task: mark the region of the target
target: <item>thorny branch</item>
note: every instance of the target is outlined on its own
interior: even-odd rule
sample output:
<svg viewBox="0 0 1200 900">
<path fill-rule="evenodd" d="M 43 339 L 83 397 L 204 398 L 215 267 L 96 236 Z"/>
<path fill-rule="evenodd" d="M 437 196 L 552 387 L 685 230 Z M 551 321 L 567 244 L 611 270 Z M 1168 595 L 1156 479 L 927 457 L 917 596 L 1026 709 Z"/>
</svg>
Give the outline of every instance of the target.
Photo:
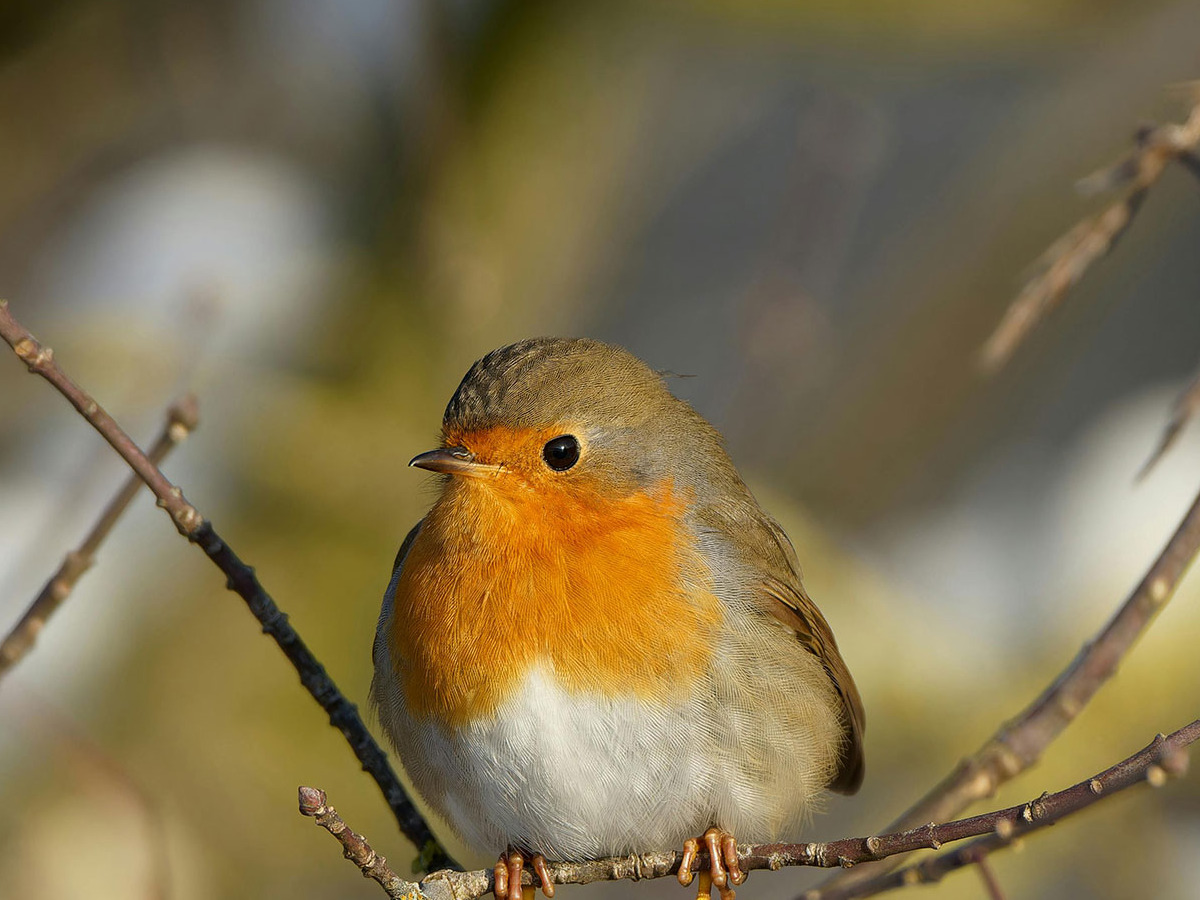
<svg viewBox="0 0 1200 900">
<path fill-rule="evenodd" d="M 327 713 L 331 724 L 340 730 L 365 770 L 376 780 L 402 831 L 433 866 L 453 865 L 388 764 L 387 758 L 366 727 L 355 706 L 343 694 L 254 575 L 253 569 L 243 563 L 213 528 L 136 445 L 114 419 L 64 373 L 54 360 L 53 353 L 12 317 L 7 302 L 0 300 L 0 334 L 31 371 L 47 380 L 91 423 L 153 492 L 179 532 L 201 548 L 227 577 L 227 586 L 242 597 L 267 634 L 272 637 L 299 674 L 302 684 Z"/>
<path fill-rule="evenodd" d="M 1143 129 L 1137 134 L 1137 148 L 1127 157 L 1115 165 L 1085 178 L 1081 183 L 1082 190 L 1091 193 L 1128 186 L 1122 197 L 1096 216 L 1083 220 L 1057 241 L 1045 252 L 1035 267 L 1035 273 L 1020 292 L 980 352 L 980 364 L 986 372 L 994 372 L 1001 368 L 1030 333 L 1062 300 L 1068 289 L 1077 283 L 1090 266 L 1109 252 L 1129 225 L 1149 190 L 1156 182 L 1171 161 L 1179 161 L 1193 174 L 1200 170 L 1200 161 L 1193 155 L 1200 142 L 1200 102 L 1196 102 L 1185 122 Z"/>
<path fill-rule="evenodd" d="M 993 795 L 997 788 L 1037 762 L 1042 752 L 1078 715 L 1104 683 L 1115 673 L 1120 660 L 1167 602 L 1200 549 L 1200 497 L 1199 493 L 1163 550 L 1116 613 L 1037 700 L 1000 728 L 974 755 L 962 761 L 953 772 L 888 827 L 892 830 L 906 829 L 925 822 L 941 822 L 952 818 L 972 803 Z M 842 891 L 877 874 L 875 867 L 865 866 L 833 877 L 821 892 L 809 894 L 822 900 L 849 896 Z"/>
<path fill-rule="evenodd" d="M 79 579 L 91 566 L 97 551 L 143 484 L 142 479 L 133 473 L 125 482 L 107 506 L 80 546 L 67 554 L 60 566 L 0 644 L 0 678 L 30 651 L 48 620 L 68 597 Z M 187 395 L 169 408 L 165 425 L 147 454 L 148 460 L 155 465 L 161 463 L 174 447 L 183 441 L 198 426 L 198 406 L 194 396 Z"/>
<path fill-rule="evenodd" d="M 827 843 L 772 844 L 749 845 L 739 849 L 738 857 L 743 871 L 793 866 L 844 867 L 922 849 L 938 849 L 946 843 L 984 835 L 989 836 L 968 846 L 960 857 L 940 856 L 918 866 L 858 885 L 852 892 L 838 896 L 859 897 L 922 880 L 934 880 L 950 869 L 983 859 L 986 854 L 1031 831 L 1050 825 L 1066 816 L 1143 781 L 1159 787 L 1169 775 L 1181 775 L 1186 769 L 1186 748 L 1200 737 L 1200 719 L 1165 738 L 1160 734 L 1143 750 L 1089 779 L 1057 793 L 1047 793 L 1027 803 L 941 825 L 930 823 L 898 833 L 849 838 Z M 350 830 L 327 802 L 324 792 L 303 786 L 300 790 L 300 811 L 313 817 L 343 844 L 345 856 L 356 863 L 365 876 L 375 879 L 393 899 L 412 898 L 471 900 L 492 890 L 492 871 L 434 872 L 419 883 L 405 882 L 393 873 L 362 836 Z M 547 869 L 553 884 L 581 884 L 607 880 L 658 878 L 678 871 L 681 852 L 665 851 L 575 863 L 547 863 Z M 527 870 L 522 876 L 523 884 L 534 885 L 533 875 Z M 708 864 L 705 853 L 695 862 L 698 868 Z"/>
</svg>

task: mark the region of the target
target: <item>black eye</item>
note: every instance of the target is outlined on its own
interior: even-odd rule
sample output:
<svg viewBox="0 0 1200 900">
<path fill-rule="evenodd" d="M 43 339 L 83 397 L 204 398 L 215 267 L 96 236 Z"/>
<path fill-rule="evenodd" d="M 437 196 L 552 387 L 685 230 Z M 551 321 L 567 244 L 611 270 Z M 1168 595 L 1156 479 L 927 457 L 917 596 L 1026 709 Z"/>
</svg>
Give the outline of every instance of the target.
<svg viewBox="0 0 1200 900">
<path fill-rule="evenodd" d="M 564 471 L 571 468 L 578 461 L 580 454 L 580 446 L 578 440 L 572 435 L 563 435 L 548 442 L 543 449 L 543 458 L 548 466 L 557 471 Z"/>
</svg>

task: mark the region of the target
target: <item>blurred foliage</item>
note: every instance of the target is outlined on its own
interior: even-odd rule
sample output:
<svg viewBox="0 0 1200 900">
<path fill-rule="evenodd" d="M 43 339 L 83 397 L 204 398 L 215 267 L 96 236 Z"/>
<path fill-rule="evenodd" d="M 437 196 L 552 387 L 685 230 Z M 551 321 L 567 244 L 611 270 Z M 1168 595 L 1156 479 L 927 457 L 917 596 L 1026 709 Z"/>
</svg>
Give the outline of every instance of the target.
<svg viewBox="0 0 1200 900">
<path fill-rule="evenodd" d="M 365 704 L 374 620 L 396 546 L 430 501 L 428 485 L 404 464 L 435 441 L 442 407 L 468 364 L 488 349 L 533 333 L 587 333 L 625 343 L 656 366 L 695 376 L 673 384 L 726 432 L 735 460 L 789 532 L 867 701 L 869 778 L 859 798 L 833 801 L 806 838 L 873 832 L 1039 691 L 1118 602 L 1195 490 L 1186 451 L 1153 503 L 1104 533 L 1106 553 L 1071 541 L 1095 523 L 1086 506 L 1064 525 L 1047 505 L 1093 451 L 1095 426 L 1119 399 L 1185 375 L 1200 355 L 1196 200 L 1183 176 L 1164 180 L 1123 245 L 999 380 L 978 381 L 973 356 L 1029 261 L 1088 208 L 1068 195 L 1071 181 L 1121 153 L 1139 117 L 1176 114 L 1161 86 L 1195 76 L 1200 10 L 1191 2 L 777 3 L 283 2 L 80 0 L 0 9 L 0 287 L 19 315 L 137 436 L 152 434 L 159 411 L 185 385 L 199 390 L 204 423 L 166 468 L 260 576 L 344 690 Z M 410 856 L 370 782 L 216 572 L 143 500 L 0 699 L 0 897 L 155 896 L 153 858 L 164 859 L 170 897 L 379 896 L 294 809 L 296 784 L 317 786 L 402 871 Z M 81 422 L 12 363 L 0 371 L 0 566 L 10 566 L 0 610 L 13 619 L 120 475 Z M 995 862 L 1011 896 L 1187 896 L 1193 882 L 1200 791 L 1195 778 L 1107 803 Z M 1101 696 L 1037 769 L 1006 788 L 997 805 L 1080 780 L 1195 715 L 1197 598 L 1190 583 Z M 919 587 L 936 554 L 916 554 L 898 571 L 881 535 L 912 535 L 975 489 L 986 497 L 961 529 L 988 543 L 991 514 L 1007 518 L 1023 556 L 995 546 L 999 577 L 968 566 L 944 597 Z M 752 876 L 745 897 L 785 897 L 817 876 L 802 872 Z M 1058 596 L 1046 569 L 1075 551 L 1092 576 Z M 679 895 L 662 883 L 575 888 L 582 895 Z M 975 876 L 965 872 L 924 894 L 981 897 Z M 269 206 L 220 206 L 225 182 Z"/>
</svg>

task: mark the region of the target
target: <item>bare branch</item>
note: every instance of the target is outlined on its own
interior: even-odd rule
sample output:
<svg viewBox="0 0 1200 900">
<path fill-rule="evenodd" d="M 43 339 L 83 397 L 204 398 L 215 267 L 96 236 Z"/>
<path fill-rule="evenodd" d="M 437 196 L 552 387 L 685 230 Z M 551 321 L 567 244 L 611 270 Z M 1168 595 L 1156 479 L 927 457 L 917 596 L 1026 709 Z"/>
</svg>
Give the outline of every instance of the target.
<svg viewBox="0 0 1200 900">
<path fill-rule="evenodd" d="M 980 856 L 975 862 L 975 866 L 981 877 L 990 900 L 1006 900 L 1004 893 L 999 881 L 986 856 Z"/>
<path fill-rule="evenodd" d="M 1179 396 L 1175 400 L 1169 420 L 1160 437 L 1158 444 L 1150 457 L 1138 472 L 1135 480 L 1141 481 L 1175 443 L 1185 426 L 1200 408 L 1200 372 L 1198 372 Z"/>
<path fill-rule="evenodd" d="M 323 790 L 302 786 L 298 789 L 299 801 L 299 810 L 303 816 L 311 817 L 342 844 L 344 856 L 358 867 L 363 876 L 375 880 L 393 900 L 412 897 L 420 892 L 419 886 L 402 880 L 388 866 L 385 858 L 374 851 L 365 837 L 351 830 L 332 806 L 327 804 L 327 796 Z"/>
<path fill-rule="evenodd" d="M 130 476 L 109 503 L 80 546 L 67 554 L 62 563 L 0 645 L 0 678 L 31 650 L 47 621 L 68 597 L 79 579 L 93 563 L 95 554 L 143 484 L 142 479 L 135 474 Z M 169 408 L 165 425 L 146 456 L 156 466 L 198 426 L 198 406 L 194 396 L 187 395 Z"/>
<path fill-rule="evenodd" d="M 804 895 L 804 900 L 845 900 L 873 895 L 897 888 L 938 881 L 948 873 L 963 866 L 982 863 L 987 855 L 1034 831 L 1054 824 L 1060 820 L 1126 788 L 1145 782 L 1154 787 L 1162 786 L 1169 776 L 1181 776 L 1187 769 L 1187 748 L 1200 737 L 1200 719 L 1167 737 L 1160 734 L 1144 749 L 1092 778 L 1052 795 L 1046 795 L 1024 806 L 1017 822 L 1007 817 L 998 820 L 992 834 L 950 852 L 926 859 L 920 863 L 840 889 L 812 891 Z"/>
<path fill-rule="evenodd" d="M 1120 661 L 1173 594 L 1179 582 L 1200 549 L 1200 497 L 1199 493 L 1173 535 L 1132 593 L 1091 642 L 1086 643 L 1072 662 L 1038 698 L 1002 727 L 983 746 L 888 827 L 890 831 L 910 828 L 921 823 L 947 821 L 971 804 L 994 794 L 997 788 L 1037 762 L 1044 750 L 1078 715 L 1104 683 L 1114 674 Z M 835 885 L 846 885 L 872 877 L 871 866 L 837 875 L 825 885 L 830 892 L 819 896 L 842 896 L 831 892 Z"/>
<path fill-rule="evenodd" d="M 1088 193 L 1128 186 L 1125 195 L 1098 215 L 1080 222 L 1048 249 L 1035 266 L 1035 273 L 1020 292 L 980 352 L 980 364 L 986 372 L 993 373 L 1004 365 L 1027 336 L 1062 300 L 1066 293 L 1083 275 L 1092 264 L 1109 253 L 1132 220 L 1146 194 L 1172 160 L 1178 160 L 1190 169 L 1195 159 L 1190 155 L 1200 143 L 1200 103 L 1196 103 L 1184 124 L 1171 124 L 1140 130 L 1137 136 L 1138 149 L 1115 165 L 1080 181 L 1080 189 Z"/>
<path fill-rule="evenodd" d="M 144 454 L 112 418 L 55 363 L 51 349 L 44 346 L 12 317 L 6 301 L 0 301 L 0 335 L 31 370 L 51 383 L 92 424 L 158 497 L 158 505 L 166 510 L 178 530 L 205 552 L 227 577 L 227 587 L 237 592 L 298 672 L 303 685 L 327 713 L 331 724 L 341 731 L 364 769 L 376 780 L 402 831 L 433 865 L 453 865 L 388 764 L 387 757 L 367 729 L 355 706 L 345 697 L 257 579 L 252 569 L 247 567 L 183 495 Z"/>
<path fill-rule="evenodd" d="M 158 505 L 168 511 L 179 533 L 190 538 L 201 522 L 200 513 L 186 501 L 179 489 L 171 484 L 161 472 L 142 452 L 133 441 L 98 403 L 66 376 L 54 361 L 52 349 L 44 346 L 11 316 L 7 301 L 0 300 L 0 334 L 32 373 L 40 375 L 53 385 L 119 454 L 158 498 Z"/>
</svg>

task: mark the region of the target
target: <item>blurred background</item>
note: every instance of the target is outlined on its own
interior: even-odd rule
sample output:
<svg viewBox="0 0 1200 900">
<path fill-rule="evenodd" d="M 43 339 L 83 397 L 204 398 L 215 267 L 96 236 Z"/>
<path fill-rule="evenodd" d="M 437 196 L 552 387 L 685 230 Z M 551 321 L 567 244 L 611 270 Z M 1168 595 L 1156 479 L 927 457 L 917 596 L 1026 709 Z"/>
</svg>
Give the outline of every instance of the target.
<svg viewBox="0 0 1200 900">
<path fill-rule="evenodd" d="M 1127 235 L 999 377 L 980 378 L 974 357 L 1034 258 L 1097 203 L 1074 195 L 1075 180 L 1124 153 L 1139 123 L 1182 118 L 1188 101 L 1178 84 L 1200 75 L 1200 3 L 1177 0 L 795 3 L 766 0 L 576 4 L 474 0 L 9 0 L 0 11 L 0 297 L 135 436 L 149 443 L 168 403 L 189 388 L 200 396 L 202 428 L 164 467 L 259 575 L 346 692 L 365 708 L 374 620 L 396 546 L 431 500 L 430 479 L 404 465 L 435 440 L 443 406 L 469 363 L 493 347 L 533 334 L 583 334 L 623 343 L 656 367 L 691 376 L 671 384 L 725 432 L 734 461 L 794 538 L 810 590 L 829 618 L 866 701 L 868 776 L 858 797 L 832 799 L 806 840 L 875 832 L 1036 694 L 1110 614 L 1170 534 L 1200 483 L 1200 429 L 1194 429 L 1142 485 L 1132 482 L 1200 354 L 1200 197 L 1184 172 L 1168 171 Z M 375 788 L 218 572 L 142 496 L 30 656 L 0 686 L 0 897 L 381 897 L 295 809 L 295 786 L 315 783 L 404 875 L 411 855 Z M 13 360 L 0 360 L 0 625 L 7 630 L 124 475 L 120 463 L 61 399 Z M 1200 781 L 1194 775 L 1157 792 L 1134 790 L 993 860 L 1011 897 L 1193 897 L 1200 875 Z M 1005 806 L 1081 780 L 1197 716 L 1199 587 L 1190 579 L 1109 685 L 1044 760 L 995 799 Z M 802 871 L 754 875 L 739 896 L 786 898 L 821 875 Z M 574 888 L 571 896 L 685 896 L 666 882 Z M 921 896 L 984 897 L 979 877 L 964 871 Z"/>
</svg>

